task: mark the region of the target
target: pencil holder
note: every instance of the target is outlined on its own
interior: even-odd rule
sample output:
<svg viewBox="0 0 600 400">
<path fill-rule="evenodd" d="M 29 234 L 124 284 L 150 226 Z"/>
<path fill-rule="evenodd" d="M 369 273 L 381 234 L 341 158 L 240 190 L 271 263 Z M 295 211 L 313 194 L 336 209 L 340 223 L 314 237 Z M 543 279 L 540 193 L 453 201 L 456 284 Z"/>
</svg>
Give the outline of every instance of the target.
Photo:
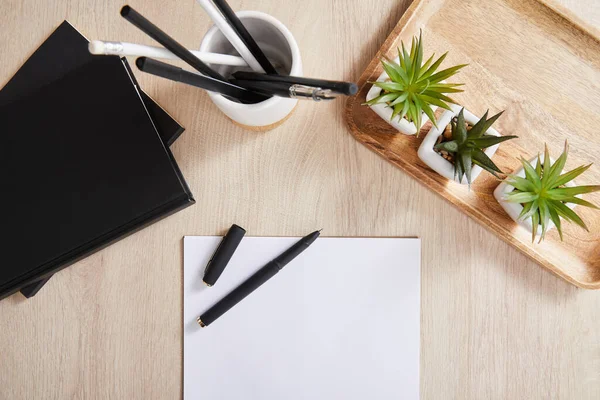
<svg viewBox="0 0 600 400">
<path fill-rule="evenodd" d="M 297 43 L 290 31 L 279 21 L 270 15 L 256 11 L 241 11 L 236 14 L 268 58 L 279 72 L 295 76 L 302 76 L 302 65 L 300 53 Z M 208 92 L 209 97 L 220 110 L 235 123 L 249 129 L 257 131 L 265 131 L 275 128 L 285 121 L 297 104 L 298 100 L 280 97 L 272 97 L 264 101 L 253 104 L 243 104 L 232 101 L 217 93 Z M 200 51 L 214 52 L 224 54 L 237 55 L 236 50 L 215 25 L 206 34 L 201 42 Z M 249 71 L 249 68 L 218 65 L 214 64 L 210 66 L 226 77 L 239 70 Z"/>
</svg>

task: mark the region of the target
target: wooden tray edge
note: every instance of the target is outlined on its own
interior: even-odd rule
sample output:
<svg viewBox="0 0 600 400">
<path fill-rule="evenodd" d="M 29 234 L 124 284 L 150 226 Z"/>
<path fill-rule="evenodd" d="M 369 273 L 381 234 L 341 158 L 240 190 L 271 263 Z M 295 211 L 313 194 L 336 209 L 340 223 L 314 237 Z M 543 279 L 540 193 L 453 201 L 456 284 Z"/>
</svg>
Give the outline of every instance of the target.
<svg viewBox="0 0 600 400">
<path fill-rule="evenodd" d="M 378 143 L 374 143 L 366 138 L 356 125 L 352 111 L 356 100 L 358 100 L 358 94 L 347 99 L 344 110 L 344 116 L 352 136 L 359 142 L 416 180 L 423 186 L 437 194 L 481 225 L 487 230 L 521 252 L 547 270 L 577 287 L 584 289 L 596 290 L 600 289 L 600 280 L 589 282 L 583 282 L 575 279 L 541 258 L 528 247 L 524 246 L 511 235 L 501 234 L 493 229 L 491 225 L 483 223 L 482 219 L 478 216 L 478 211 L 471 207 L 461 207 L 451 198 L 445 195 L 442 190 L 436 190 L 438 183 L 422 173 L 413 165 L 404 163 L 395 156 L 391 157 L 387 154 L 387 150 Z M 417 12 L 426 0 L 414 0 L 378 50 L 375 56 L 369 63 L 360 76 L 357 83 L 360 94 L 367 83 L 367 79 L 377 67 L 381 56 L 389 50 L 397 39 L 400 33 Z M 600 42 L 600 38 L 560 12 L 556 11 L 546 0 L 536 0 L 556 13 L 576 27 Z"/>
<path fill-rule="evenodd" d="M 594 26 L 583 20 L 577 15 L 554 0 L 535 0 L 537 1 L 545 6 L 561 17 L 566 20 L 577 29 L 582 31 L 593 38 L 600 43 L 600 30 Z"/>
</svg>

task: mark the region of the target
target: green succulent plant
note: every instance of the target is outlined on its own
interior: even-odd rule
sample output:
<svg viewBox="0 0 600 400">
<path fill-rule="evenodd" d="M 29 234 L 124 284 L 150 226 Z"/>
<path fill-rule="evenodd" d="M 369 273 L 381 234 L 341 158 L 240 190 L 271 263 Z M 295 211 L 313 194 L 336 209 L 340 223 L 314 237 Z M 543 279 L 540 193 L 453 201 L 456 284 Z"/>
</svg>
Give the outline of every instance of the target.
<svg viewBox="0 0 600 400">
<path fill-rule="evenodd" d="M 446 93 L 455 93 L 464 91 L 456 88 L 464 84 L 448 83 L 442 83 L 442 81 L 451 77 L 468 64 L 458 65 L 436 72 L 448 53 L 446 52 L 434 62 L 434 54 L 423 64 L 423 45 L 421 33 L 418 38 L 413 37 L 410 53 L 406 50 L 403 41 L 401 45 L 402 49 L 398 48 L 399 63 L 384 57 L 381 61 L 383 68 L 391 81 L 385 82 L 372 82 L 372 84 L 382 89 L 381 95 L 365 103 L 367 105 L 372 105 L 384 103 L 393 108 L 392 121 L 397 115 L 401 119 L 405 117 L 410 122 L 414 122 L 417 127 L 417 135 L 422 121 L 422 114 L 425 113 L 435 126 L 436 120 L 431 105 L 450 110 L 448 103 L 457 103 L 451 98 Z"/>
<path fill-rule="evenodd" d="M 437 144 L 434 148 L 440 150 L 444 150 L 453 155 L 454 163 L 454 171 L 455 179 L 460 182 L 466 174 L 468 184 L 471 185 L 471 173 L 473 165 L 478 165 L 483 169 L 498 177 L 497 173 L 503 173 L 485 153 L 484 150 L 489 147 L 517 137 L 518 136 L 495 136 L 486 134 L 487 131 L 503 112 L 497 114 L 488 119 L 488 110 L 477 123 L 468 129 L 464 117 L 464 108 L 459 112 L 458 116 L 453 118 L 450 123 L 452 134 L 452 140 Z"/>
<path fill-rule="evenodd" d="M 523 204 L 523 209 L 518 218 L 525 220 L 531 217 L 532 227 L 532 242 L 534 241 L 538 230 L 541 225 L 540 242 L 544 239 L 550 220 L 556 225 L 561 241 L 563 240 L 563 236 L 561 224 L 561 217 L 568 221 L 572 222 L 589 231 L 582 218 L 565 204 L 571 203 L 596 209 L 599 207 L 576 196 L 600 190 L 600 185 L 593 185 L 565 187 L 565 185 L 586 171 L 592 164 L 580 166 L 566 173 L 562 173 L 567 160 L 569 143 L 565 142 L 565 148 L 560 157 L 552 164 L 546 144 L 543 164 L 538 154 L 537 164 L 535 168 L 529 162 L 522 158 L 521 159 L 525 174 L 525 178 L 513 175 L 508 176 L 507 183 L 515 188 L 512 192 L 506 195 L 506 201 Z"/>
</svg>

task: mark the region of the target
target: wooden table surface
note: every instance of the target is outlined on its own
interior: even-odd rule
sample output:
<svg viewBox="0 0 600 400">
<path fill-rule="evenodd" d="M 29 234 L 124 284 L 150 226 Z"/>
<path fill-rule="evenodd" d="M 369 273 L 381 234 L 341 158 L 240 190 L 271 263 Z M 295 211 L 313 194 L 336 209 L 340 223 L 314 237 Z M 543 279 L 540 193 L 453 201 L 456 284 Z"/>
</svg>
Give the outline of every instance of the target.
<svg viewBox="0 0 600 400">
<path fill-rule="evenodd" d="M 329 236 L 420 236 L 423 242 L 422 279 L 421 391 L 423 399 L 600 399 L 600 293 L 577 289 L 540 268 L 419 184 L 353 140 L 342 118 L 344 101 L 321 104 L 302 102 L 284 126 L 267 133 L 252 133 L 235 126 L 219 113 L 202 91 L 135 72 L 143 87 L 188 129 L 171 148 L 197 200 L 197 204 L 98 253 L 57 274 L 37 296 L 27 301 L 19 293 L 0 302 L 0 399 L 177 399 L 182 391 L 182 236 L 222 234 L 233 221 L 245 227 L 250 235 L 301 235 L 321 226 Z M 358 77 L 411 1 L 407 0 L 308 0 L 297 2 L 274 0 L 229 0 L 234 9 L 257 9 L 275 16 L 289 27 L 301 46 L 305 75 L 352 80 Z M 62 19 L 70 20 L 87 38 L 153 43 L 117 14 L 124 3 L 112 0 L 2 0 L 0 7 L 0 84 L 4 83 Z M 129 3 L 188 47 L 196 47 L 211 23 L 195 0 L 133 0 Z M 600 26 L 597 0 L 558 0 L 593 25 Z"/>
</svg>

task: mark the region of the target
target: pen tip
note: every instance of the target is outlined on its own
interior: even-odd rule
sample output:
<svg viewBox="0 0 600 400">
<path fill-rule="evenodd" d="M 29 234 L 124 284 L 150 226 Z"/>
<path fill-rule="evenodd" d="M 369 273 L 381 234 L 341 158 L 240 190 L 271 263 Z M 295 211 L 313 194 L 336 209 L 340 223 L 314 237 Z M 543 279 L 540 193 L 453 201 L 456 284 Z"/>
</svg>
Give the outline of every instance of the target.
<svg viewBox="0 0 600 400">
<path fill-rule="evenodd" d="M 126 17 L 129 13 L 131 11 L 131 7 L 128 5 L 124 5 L 126 6 L 123 6 L 120 12 L 121 16 Z"/>
<path fill-rule="evenodd" d="M 143 71 L 144 70 L 144 66 L 146 61 L 146 57 L 138 57 L 135 62 L 135 63 L 138 68 L 139 69 Z"/>
<path fill-rule="evenodd" d="M 317 231 L 320 233 L 321 233 L 323 229 L 324 228 L 322 228 Z"/>
<path fill-rule="evenodd" d="M 349 87 L 349 91 L 348 89 L 349 95 L 355 95 L 358 91 L 358 86 L 356 84 L 352 83 Z"/>
</svg>

